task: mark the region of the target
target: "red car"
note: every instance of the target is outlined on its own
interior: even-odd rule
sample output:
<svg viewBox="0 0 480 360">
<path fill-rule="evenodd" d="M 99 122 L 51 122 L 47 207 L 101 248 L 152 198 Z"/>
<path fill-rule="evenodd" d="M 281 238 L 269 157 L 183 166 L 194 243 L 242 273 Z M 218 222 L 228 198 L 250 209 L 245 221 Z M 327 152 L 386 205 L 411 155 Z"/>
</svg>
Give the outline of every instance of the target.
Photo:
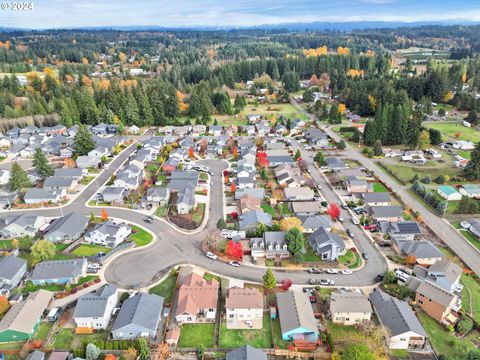
<svg viewBox="0 0 480 360">
<path fill-rule="evenodd" d="M 368 224 L 370 225 L 365 225 L 364 228 L 365 230 L 369 230 L 370 231 L 375 230 L 377 229 L 377 225 L 375 224 Z"/>
</svg>

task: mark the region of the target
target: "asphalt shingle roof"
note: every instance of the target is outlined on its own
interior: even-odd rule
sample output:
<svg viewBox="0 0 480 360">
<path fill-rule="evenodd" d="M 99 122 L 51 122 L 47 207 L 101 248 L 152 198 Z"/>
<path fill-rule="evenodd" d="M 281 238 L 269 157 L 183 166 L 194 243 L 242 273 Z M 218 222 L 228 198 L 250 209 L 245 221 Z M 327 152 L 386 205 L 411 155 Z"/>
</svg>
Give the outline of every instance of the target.
<svg viewBox="0 0 480 360">
<path fill-rule="evenodd" d="M 112 327 L 112 331 L 115 331 L 128 325 L 132 324 L 154 331 L 156 331 L 157 324 L 163 307 L 164 298 L 160 296 L 151 294 L 140 293 L 124 301 L 124 302 Z"/>
</svg>

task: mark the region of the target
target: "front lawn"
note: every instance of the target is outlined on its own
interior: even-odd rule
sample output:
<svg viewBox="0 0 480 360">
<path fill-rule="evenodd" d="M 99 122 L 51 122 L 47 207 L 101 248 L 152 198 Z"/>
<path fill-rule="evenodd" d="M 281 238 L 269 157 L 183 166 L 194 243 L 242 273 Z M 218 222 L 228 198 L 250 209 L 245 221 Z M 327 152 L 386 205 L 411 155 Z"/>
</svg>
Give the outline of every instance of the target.
<svg viewBox="0 0 480 360">
<path fill-rule="evenodd" d="M 398 160 L 388 161 L 382 162 L 382 165 L 387 169 L 391 171 L 389 174 L 395 177 L 406 184 L 411 183 L 412 179 L 417 173 L 420 179 L 429 176 L 433 180 L 437 178 L 440 175 L 453 177 L 457 175 L 460 171 L 450 165 L 450 162 L 441 163 L 437 162 L 433 162 L 433 164 L 428 163 L 424 165 L 407 164 Z"/>
<path fill-rule="evenodd" d="M 72 349 L 72 344 L 74 336 L 73 331 L 73 329 L 64 328 L 60 330 L 60 332 L 54 337 L 53 348 L 56 349 L 68 349 L 68 350 Z"/>
<path fill-rule="evenodd" d="M 162 206 L 159 206 L 156 210 L 154 214 L 159 217 L 166 217 L 167 212 L 168 204 L 166 204 Z"/>
<path fill-rule="evenodd" d="M 351 249 L 349 249 L 345 254 L 338 257 L 338 263 L 342 264 L 347 265 L 349 269 L 353 269 L 358 267 L 361 263 L 361 259 L 359 254 Z"/>
<path fill-rule="evenodd" d="M 305 252 L 303 255 L 303 261 L 306 262 L 320 262 L 322 261 L 321 257 L 314 252 L 307 240 L 304 241 Z"/>
<path fill-rule="evenodd" d="M 181 328 L 181 333 L 180 338 L 178 344 L 178 348 L 187 347 L 200 348 L 198 347 L 212 348 L 214 345 L 214 324 L 184 324 Z"/>
<path fill-rule="evenodd" d="M 135 242 L 136 246 L 139 247 L 144 246 L 148 244 L 153 240 L 153 236 L 148 232 L 142 228 L 139 227 L 134 225 L 133 227 L 132 225 L 132 234 L 130 235 L 130 239 Z"/>
<path fill-rule="evenodd" d="M 328 332 L 331 334 L 334 343 L 339 343 L 345 346 L 351 343 L 362 343 L 368 346 L 372 352 L 376 352 L 383 349 L 383 345 L 382 340 L 380 336 L 376 336 L 370 335 L 366 332 L 354 326 L 346 326 L 338 324 L 334 324 L 333 322 L 328 322 L 327 325 Z"/>
<path fill-rule="evenodd" d="M 195 225 L 200 226 L 202 222 L 205 215 L 205 211 L 206 205 L 205 203 L 200 203 L 195 210 L 192 215 L 192 220 L 197 224 Z"/>
<path fill-rule="evenodd" d="M 378 182 L 375 182 L 372 184 L 374 192 L 388 192 L 388 190 L 382 183 Z"/>
<path fill-rule="evenodd" d="M 468 313 L 472 312 L 475 319 L 480 324 L 480 284 L 473 277 L 462 273 L 461 277 L 461 281 L 464 286 L 462 290 L 462 302 L 463 310 Z"/>
<path fill-rule="evenodd" d="M 418 312 L 417 315 L 428 335 L 429 340 L 433 347 L 437 355 L 444 355 L 446 359 L 455 358 L 464 359 L 469 351 L 477 348 L 472 341 L 475 336 L 475 332 L 465 338 L 461 339 L 456 338 L 455 336 L 444 328 L 436 321 L 425 313 L 423 312 Z"/>
<path fill-rule="evenodd" d="M 220 325 L 220 331 L 219 346 L 222 348 L 237 348 L 246 345 L 250 345 L 257 348 L 272 348 L 272 340 L 269 315 L 264 313 L 263 320 L 263 325 L 262 329 L 243 330 L 233 329 L 227 329 L 226 322 L 222 321 Z"/>
<path fill-rule="evenodd" d="M 95 255 L 100 252 L 104 252 L 106 254 L 112 250 L 109 248 L 96 245 L 92 244 L 81 244 L 72 251 L 72 255 L 73 254 L 80 257 L 89 257 Z"/>
<path fill-rule="evenodd" d="M 174 271 L 170 271 L 168 277 L 160 283 L 149 289 L 149 293 L 158 295 L 164 297 L 165 303 L 171 303 L 176 286 L 177 275 Z"/>
<path fill-rule="evenodd" d="M 38 340 L 43 341 L 47 336 L 49 332 L 53 326 L 53 323 L 47 322 L 42 322 L 39 327 L 35 335 L 34 336 L 34 340 Z"/>
</svg>

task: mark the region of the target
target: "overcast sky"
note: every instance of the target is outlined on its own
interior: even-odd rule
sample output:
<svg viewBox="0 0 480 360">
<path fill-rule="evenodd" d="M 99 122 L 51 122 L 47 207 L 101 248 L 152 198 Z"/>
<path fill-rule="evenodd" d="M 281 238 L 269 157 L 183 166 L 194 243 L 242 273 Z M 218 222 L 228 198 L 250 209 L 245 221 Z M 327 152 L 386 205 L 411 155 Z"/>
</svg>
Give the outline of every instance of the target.
<svg viewBox="0 0 480 360">
<path fill-rule="evenodd" d="M 0 10 L 0 26 L 11 27 L 42 28 L 58 28 L 104 26 L 127 26 L 131 25 L 177 27 L 194 26 L 250 26 L 255 25 L 300 22 L 387 21 L 402 21 L 406 22 L 427 21 L 480 21 L 480 0 L 230 0 L 95 0 L 33 0 L 34 11 L 22 11 Z M 0 2 L 12 2 L 15 0 L 0 0 Z"/>
</svg>

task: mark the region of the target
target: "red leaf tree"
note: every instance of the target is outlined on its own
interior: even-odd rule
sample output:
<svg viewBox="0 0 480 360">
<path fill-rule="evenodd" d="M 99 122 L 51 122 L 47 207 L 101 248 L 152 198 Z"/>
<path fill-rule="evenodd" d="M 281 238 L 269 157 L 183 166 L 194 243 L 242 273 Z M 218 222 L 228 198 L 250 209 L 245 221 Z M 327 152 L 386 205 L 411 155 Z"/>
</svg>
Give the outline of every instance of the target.
<svg viewBox="0 0 480 360">
<path fill-rule="evenodd" d="M 326 212 L 329 216 L 330 215 L 332 220 L 334 220 L 338 218 L 340 214 L 340 210 L 339 206 L 335 203 L 330 203 Z"/>
<path fill-rule="evenodd" d="M 104 209 L 102 209 L 101 213 L 101 217 L 104 221 L 108 220 L 109 216 L 106 210 Z"/>
<path fill-rule="evenodd" d="M 284 279 L 283 281 L 282 279 L 281 285 L 282 289 L 286 291 L 289 290 L 289 289 L 292 285 L 292 280 L 288 279 Z"/>
<path fill-rule="evenodd" d="M 233 193 L 235 193 L 236 189 L 235 183 L 232 181 L 230 188 L 230 191 Z"/>
<path fill-rule="evenodd" d="M 190 147 L 189 150 L 189 157 L 192 158 L 194 157 L 194 151 L 192 147 Z"/>
<path fill-rule="evenodd" d="M 241 244 L 236 242 L 232 240 L 229 240 L 227 244 L 225 251 L 226 255 L 237 260 L 241 260 L 243 257 L 243 252 Z"/>
<path fill-rule="evenodd" d="M 232 150 L 233 156 L 235 158 L 239 157 L 238 156 L 238 150 L 236 146 L 234 146 Z"/>
<path fill-rule="evenodd" d="M 257 152 L 257 161 L 260 167 L 267 167 L 269 166 L 269 162 L 268 161 L 266 152 L 262 151 L 258 151 L 260 152 Z"/>
</svg>

